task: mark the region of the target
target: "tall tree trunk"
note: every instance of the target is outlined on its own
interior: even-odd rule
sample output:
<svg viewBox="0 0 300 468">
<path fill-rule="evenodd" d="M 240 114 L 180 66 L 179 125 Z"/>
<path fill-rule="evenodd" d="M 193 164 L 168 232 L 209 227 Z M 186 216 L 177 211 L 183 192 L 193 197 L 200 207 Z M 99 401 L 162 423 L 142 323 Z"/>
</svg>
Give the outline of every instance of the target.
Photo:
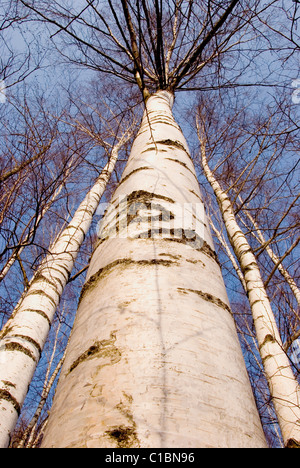
<svg viewBox="0 0 300 468">
<path fill-rule="evenodd" d="M 240 265 L 245 281 L 246 289 L 252 313 L 260 353 L 266 377 L 269 387 L 285 446 L 289 448 L 294 447 L 300 447 L 300 387 L 292 371 L 288 357 L 285 351 L 271 306 L 261 276 L 258 264 L 245 235 L 241 230 L 236 220 L 231 202 L 227 194 L 221 187 L 210 168 L 206 157 L 205 146 L 205 139 L 201 140 L 201 154 L 203 170 L 215 194 L 225 225 L 229 239 Z"/>
<path fill-rule="evenodd" d="M 265 447 L 266 443 L 252 393 L 219 266 L 216 257 L 204 210 L 198 183 L 185 139 L 172 114 L 173 95 L 166 91 L 161 91 L 148 98 L 143 119 L 120 184 L 102 221 L 100 239 L 92 257 L 52 408 L 42 447 Z"/>
<path fill-rule="evenodd" d="M 37 365 L 62 293 L 71 273 L 80 247 L 90 227 L 95 212 L 117 159 L 119 146 L 123 144 L 122 139 L 113 150 L 109 161 L 95 184 L 76 211 L 70 223 L 54 243 L 45 259 L 34 276 L 26 293 L 21 299 L 12 315 L 0 333 L 0 447 L 7 447 L 16 423 L 30 383 Z"/>
</svg>

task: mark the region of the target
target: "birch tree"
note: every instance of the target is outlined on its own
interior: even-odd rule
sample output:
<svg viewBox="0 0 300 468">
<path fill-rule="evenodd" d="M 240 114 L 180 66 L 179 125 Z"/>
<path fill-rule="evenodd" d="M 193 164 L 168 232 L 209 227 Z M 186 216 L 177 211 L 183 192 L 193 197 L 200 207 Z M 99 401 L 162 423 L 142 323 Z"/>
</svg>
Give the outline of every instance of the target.
<svg viewBox="0 0 300 468">
<path fill-rule="evenodd" d="M 67 9 L 65 2 L 31 1 L 20 0 L 32 19 L 47 24 L 54 45 L 68 61 L 109 77 L 116 87 L 119 79 L 137 88 L 145 108 L 143 120 L 121 180 L 102 221 L 100 238 L 90 263 L 77 314 L 44 440 L 43 447 L 176 447 L 187 446 L 224 447 L 265 446 L 265 440 L 251 390 L 218 262 L 215 253 L 194 166 L 183 133 L 171 114 L 174 96 L 184 90 L 220 89 L 243 86 L 266 85 L 265 78 L 271 78 L 271 71 L 267 70 L 259 83 L 251 81 L 251 71 L 257 72 L 257 64 L 263 59 L 272 38 L 260 27 L 273 11 L 273 1 L 266 5 L 254 0 L 246 4 L 236 0 L 221 2 L 175 1 L 167 4 L 157 1 L 87 1 Z M 297 443 L 297 421 L 290 418 L 285 438 L 286 447 Z M 243 71 L 248 70 L 249 82 L 240 80 Z M 274 52 L 280 58 L 280 50 L 276 45 Z M 259 47 L 254 46 L 257 36 L 260 42 Z"/>
<path fill-rule="evenodd" d="M 72 271 L 78 251 L 91 224 L 92 219 L 107 183 L 116 163 L 118 151 L 129 134 L 125 134 L 112 150 L 111 157 L 97 181 L 78 208 L 69 224 L 50 248 L 48 254 L 32 279 L 26 294 L 22 297 L 12 315 L 2 330 L 0 343 L 1 357 L 1 408 L 5 415 L 1 420 L 0 426 L 1 430 L 1 446 L 7 445 L 14 428 L 35 369 L 40 357 L 51 324 L 62 293 Z"/>
<path fill-rule="evenodd" d="M 120 183 L 102 222 L 101 237 L 91 261 L 78 312 L 52 412 L 46 431 L 44 446 L 132 447 L 145 446 L 178 446 L 198 444 L 224 446 L 229 445 L 264 445 L 264 438 L 257 415 L 222 280 L 205 217 L 198 184 L 185 140 L 171 113 L 173 95 L 167 91 L 159 91 L 148 99 L 145 114 Z M 228 417 L 225 431 L 211 439 L 220 414 L 208 409 L 209 404 L 198 405 L 197 383 L 200 379 L 202 389 L 216 394 L 211 399 L 211 406 L 222 392 L 234 392 L 240 404 L 226 402 L 225 394 L 219 404 Z M 209 345 L 211 328 L 227 342 L 227 346 Z M 206 363 L 208 359 L 212 364 L 215 374 L 208 379 Z M 242 418 L 244 422 L 237 436 L 235 418 Z M 102 419 L 92 417 L 100 403 Z M 204 277 L 213 274 L 216 282 L 212 286 Z M 88 406 L 87 414 L 74 408 L 85 406 L 85 401 Z M 220 380 L 220 384 L 210 387 L 213 378 Z M 200 429 L 205 419 L 207 426 L 204 434 Z M 224 373 L 232 375 L 231 383 L 227 382 Z M 71 391 L 66 405 L 65 391 Z M 171 170 L 178 165 L 180 169 L 178 173 Z M 207 421 L 207 410 L 213 420 Z M 58 433 L 57 424 L 62 428 L 63 433 Z M 101 290 L 101 303 L 97 299 Z M 223 352 L 227 357 L 226 361 L 222 359 Z M 188 395 L 189 404 L 184 405 Z"/>
<path fill-rule="evenodd" d="M 236 221 L 231 203 L 225 191 L 220 186 L 209 167 L 206 156 L 205 139 L 201 135 L 201 155 L 204 172 L 214 191 L 220 207 L 230 242 L 238 259 L 242 271 L 244 275 L 248 296 L 253 316 L 261 356 L 281 429 L 286 446 L 291 445 L 299 445 L 300 435 L 299 419 L 300 415 L 300 391 L 298 383 L 291 369 L 289 361 L 283 347 L 279 332 L 261 276 L 258 265 L 247 240 Z"/>
<path fill-rule="evenodd" d="M 199 108 L 198 133 L 201 145 L 201 159 L 204 173 L 215 195 L 221 211 L 229 241 L 235 254 L 235 258 L 218 229 L 214 228 L 225 249 L 228 256 L 248 296 L 254 319 L 257 327 L 255 307 L 259 307 L 259 302 L 251 303 L 251 289 L 254 285 L 247 282 L 248 275 L 257 275 L 254 287 L 262 292 L 261 299 L 266 302 L 261 312 L 269 311 L 269 318 L 273 321 L 274 337 L 277 333 L 279 350 L 290 375 L 286 383 L 294 385 L 295 400 L 287 397 L 293 393 L 287 390 L 286 398 L 276 397 L 273 386 L 269 379 L 276 376 L 265 369 L 275 407 L 282 401 L 291 405 L 290 410 L 296 414 L 299 406 L 299 397 L 297 364 L 286 354 L 292 342 L 299 337 L 299 329 L 297 271 L 293 266 L 293 254 L 299 241 L 297 215 L 297 205 L 299 197 L 297 190 L 298 181 L 293 172 L 298 157 L 294 158 L 297 126 L 286 111 L 284 117 L 277 110 L 272 112 L 272 116 L 265 111 L 265 115 L 261 115 L 259 123 L 251 121 L 245 110 L 240 110 L 238 120 L 236 115 L 221 123 L 216 130 L 217 118 L 208 101 L 206 105 L 202 102 Z M 289 311 L 283 313 L 283 303 L 289 295 Z M 272 276 L 277 268 L 282 277 L 272 283 Z M 259 348 L 263 364 L 265 364 L 263 345 L 261 341 Z M 279 424 L 285 424 L 288 419 L 279 417 Z M 268 219 L 268 212 L 272 213 L 272 220 Z M 289 258 L 289 268 L 284 267 Z M 240 113 L 244 113 L 244 119 L 240 118 Z M 265 326 L 269 321 L 265 315 Z M 263 318 L 264 314 L 259 312 L 259 317 Z M 284 325 L 284 315 L 287 317 Z M 251 335 L 251 329 L 246 333 Z M 242 155 L 239 160 L 237 154 Z M 266 329 L 271 326 L 271 321 Z"/>
<path fill-rule="evenodd" d="M 82 52 L 82 60 L 101 71 L 111 73 L 137 85 L 146 104 L 145 114 L 122 179 L 103 220 L 101 239 L 92 259 L 83 291 L 52 414 L 43 444 L 75 446 L 177 446 L 197 444 L 208 446 L 265 445 L 264 438 L 251 393 L 228 302 L 204 212 L 195 172 L 183 134 L 172 117 L 173 92 L 193 79 L 207 63 L 218 64 L 222 53 L 238 45 L 238 38 L 232 39 L 232 29 L 237 33 L 242 23 L 238 1 L 211 6 L 203 13 L 196 1 L 185 5 L 180 1 L 164 8 L 160 2 L 136 4 L 123 0 L 119 6 L 108 1 L 107 8 L 115 23 L 110 25 L 103 10 L 93 2 L 88 2 L 72 22 L 57 3 L 49 10 L 43 9 L 44 4 L 35 5 L 24 2 L 32 11 L 74 40 Z M 85 40 L 77 27 L 81 22 L 91 28 L 91 40 L 95 31 L 118 51 L 118 55 L 107 54 L 102 44 Z M 199 380 L 205 390 L 201 399 L 206 400 L 212 389 L 213 378 L 220 380 L 209 403 L 199 405 Z M 179 48 L 181 56 L 174 53 L 179 44 L 183 45 L 183 36 L 193 30 L 194 41 L 186 47 Z M 95 405 L 102 403 L 103 423 L 91 420 Z M 240 400 L 238 404 L 222 402 L 219 397 L 226 390 Z M 82 402 L 72 396 L 63 410 L 61 406 L 65 392 L 75 390 Z M 226 414 L 226 430 L 217 432 L 221 414 Z M 214 339 L 214 346 L 208 346 L 212 339 L 206 331 L 213 327 L 220 338 Z M 86 401 L 89 409 L 86 414 L 77 413 L 72 406 L 85 406 Z M 208 371 L 208 360 L 215 369 L 214 377 L 204 378 Z M 217 279 L 213 289 L 205 279 L 208 275 Z M 136 286 L 142 277 L 145 291 L 139 293 Z M 234 382 L 229 389 L 225 383 L 228 372 Z M 57 417 L 64 434 L 52 430 L 57 424 Z M 79 342 L 83 323 L 86 340 Z M 199 14 L 202 18 L 202 29 L 196 26 Z M 189 205 L 186 212 L 181 212 L 185 203 Z M 192 204 L 197 205 L 199 213 L 193 211 Z M 97 298 L 101 290 L 100 311 Z M 204 420 L 209 427 L 201 431 Z M 157 222 L 154 229 L 148 219 Z M 236 420 L 244 420 L 237 429 Z M 79 373 L 86 378 L 78 380 Z M 180 317 L 181 309 L 187 312 Z M 87 389 L 82 389 L 83 379 Z M 215 404 L 220 410 L 213 411 Z M 227 361 L 220 356 L 225 353 Z M 231 361 L 230 369 L 225 365 Z"/>
</svg>

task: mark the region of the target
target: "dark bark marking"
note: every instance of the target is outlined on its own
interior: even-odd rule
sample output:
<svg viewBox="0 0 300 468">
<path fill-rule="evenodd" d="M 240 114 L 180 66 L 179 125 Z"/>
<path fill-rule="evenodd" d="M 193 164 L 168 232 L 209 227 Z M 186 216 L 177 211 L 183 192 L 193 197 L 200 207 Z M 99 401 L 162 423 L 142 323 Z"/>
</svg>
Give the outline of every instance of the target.
<svg viewBox="0 0 300 468">
<path fill-rule="evenodd" d="M 272 343 L 276 342 L 275 338 L 271 334 L 267 334 L 269 335 L 266 335 L 263 342 L 259 347 L 260 351 L 264 345 L 265 346 L 268 343 Z"/>
<path fill-rule="evenodd" d="M 140 191 L 134 191 L 128 195 L 127 196 L 127 202 L 138 201 L 147 201 L 157 198 L 155 199 L 160 199 L 171 203 L 175 203 L 176 202 L 172 199 L 166 196 L 142 190 L 138 190 Z"/>
<path fill-rule="evenodd" d="M 153 168 L 145 166 L 135 169 L 132 171 L 127 175 L 123 178 L 121 180 L 118 186 L 118 187 L 131 177 L 134 174 L 140 171 L 145 170 L 153 170 Z"/>
<path fill-rule="evenodd" d="M 287 442 L 285 448 L 298 448 L 299 450 L 300 446 L 300 442 L 292 438 L 289 438 Z"/>
<path fill-rule="evenodd" d="M 120 361 L 121 357 L 121 353 L 117 347 L 115 346 L 116 336 L 113 331 L 110 335 L 110 339 L 107 340 L 97 341 L 76 359 L 70 367 L 68 373 L 71 373 L 78 365 L 87 360 L 91 359 L 95 357 L 102 358 L 108 358 L 108 362 L 103 364 L 102 367 L 114 364 Z"/>
<path fill-rule="evenodd" d="M 187 164 L 179 160 L 171 158 L 165 158 L 168 160 L 179 164 L 187 170 L 196 178 L 196 179 L 198 183 L 198 180 L 194 172 L 189 168 Z M 182 174 L 183 176 L 185 175 L 183 174 Z"/>
<path fill-rule="evenodd" d="M 30 350 L 29 350 L 24 346 L 17 342 L 12 341 L 8 343 L 4 343 L 4 347 L 5 351 L 16 351 L 21 352 L 36 362 L 36 360 L 34 356 L 31 352 Z"/>
<path fill-rule="evenodd" d="M 222 300 L 211 294 L 203 292 L 199 290 L 195 290 L 187 288 L 182 288 L 181 287 L 177 288 L 179 292 L 185 294 L 188 292 L 196 294 L 206 301 L 210 302 L 226 310 L 231 314 L 231 310 L 229 306 L 222 301 Z"/>
<path fill-rule="evenodd" d="M 140 442 L 139 442 L 136 430 L 136 426 L 131 409 L 132 402 L 133 400 L 132 396 L 127 394 L 123 390 L 123 394 L 126 400 L 120 401 L 116 408 L 128 421 L 128 425 L 124 425 L 114 426 L 104 433 L 107 436 L 115 442 L 118 448 L 136 448 L 140 447 Z"/>
<path fill-rule="evenodd" d="M 115 441 L 116 445 L 116 448 L 124 448 L 139 447 L 139 444 L 135 427 L 131 426 L 126 426 L 123 425 L 119 426 L 114 426 L 103 434 L 107 435 L 111 439 Z"/>
<path fill-rule="evenodd" d="M 55 282 L 59 283 L 62 288 L 64 287 L 63 283 L 62 282 L 59 278 L 54 277 L 53 276 L 52 281 L 44 275 L 42 274 L 44 273 L 38 273 L 34 278 L 34 279 L 31 284 L 31 286 L 36 283 L 40 282 L 45 282 L 51 286 L 55 291 L 57 294 L 58 292 L 58 286 Z"/>
<path fill-rule="evenodd" d="M 9 381 L 3 380 L 2 381 L 5 386 L 16 388 L 16 385 Z"/>
<path fill-rule="evenodd" d="M 10 338 L 19 338 L 25 341 L 26 341 L 34 346 L 37 350 L 40 356 L 42 352 L 42 351 L 41 347 L 38 342 L 35 341 L 35 340 L 28 336 L 19 334 L 13 334 L 8 337 Z"/>
<path fill-rule="evenodd" d="M 168 146 L 177 148 L 185 152 L 191 160 L 191 157 L 189 153 L 182 143 L 176 140 L 167 139 L 165 140 L 156 141 L 157 144 L 167 145 Z"/>
<path fill-rule="evenodd" d="M 56 303 L 51 296 L 46 293 L 42 290 L 35 290 L 31 292 L 29 292 L 28 291 L 27 296 L 34 295 L 38 295 L 46 297 L 53 305 L 54 306 L 56 307 L 57 305 Z M 56 294 L 58 294 L 57 292 Z"/>
<path fill-rule="evenodd" d="M 9 391 L 2 389 L 0 389 L 0 400 L 4 400 L 7 401 L 12 404 L 18 415 L 20 415 L 21 409 L 21 407 L 17 400 L 13 397 Z"/>
<path fill-rule="evenodd" d="M 202 202 L 202 198 L 194 191 L 195 190 L 189 189 L 189 192 L 193 194 L 195 196 Z"/>
<path fill-rule="evenodd" d="M 114 261 L 102 268 L 98 270 L 98 272 L 91 276 L 91 277 L 85 284 L 82 289 L 79 301 L 79 304 L 83 298 L 86 294 L 88 290 L 95 287 L 99 280 L 104 278 L 108 274 L 116 267 L 127 267 L 131 265 L 135 265 L 143 267 L 143 266 L 147 266 L 151 265 L 155 266 L 159 265 L 168 267 L 177 262 L 170 260 L 159 259 L 143 260 L 133 260 L 128 258 L 119 259 Z"/>
<path fill-rule="evenodd" d="M 26 312 L 35 313 L 41 316 L 48 322 L 49 328 L 51 327 L 51 322 L 49 318 L 46 313 L 42 310 L 36 309 L 26 309 L 21 312 Z"/>
</svg>

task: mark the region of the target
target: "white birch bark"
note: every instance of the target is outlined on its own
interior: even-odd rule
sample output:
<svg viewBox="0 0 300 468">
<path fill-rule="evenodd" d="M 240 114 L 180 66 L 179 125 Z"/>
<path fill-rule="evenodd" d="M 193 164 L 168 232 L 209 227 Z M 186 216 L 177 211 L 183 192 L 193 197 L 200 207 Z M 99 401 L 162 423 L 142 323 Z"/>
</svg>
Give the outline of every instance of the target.
<svg viewBox="0 0 300 468">
<path fill-rule="evenodd" d="M 166 91 L 161 91 L 149 97 L 145 114 L 120 183 L 102 222 L 100 239 L 92 257 L 58 385 L 42 446 L 49 447 L 265 447 L 266 443 L 251 389 L 220 269 L 217 262 L 194 168 L 184 136 L 172 115 L 173 96 Z"/>
<path fill-rule="evenodd" d="M 78 251 L 91 224 L 93 215 L 98 206 L 108 180 L 115 166 L 119 148 L 124 143 L 122 138 L 112 151 L 110 159 L 96 182 L 76 211 L 70 223 L 58 237 L 31 282 L 28 290 L 0 334 L 0 447 L 7 447 L 23 403 L 49 331 L 50 326 L 62 293 L 72 271 Z"/>
<path fill-rule="evenodd" d="M 260 273 L 256 259 L 246 238 L 236 221 L 231 202 L 225 191 L 224 192 L 209 167 L 206 156 L 204 140 L 200 136 L 202 165 L 207 179 L 213 189 L 221 211 L 229 239 L 239 263 L 244 276 L 256 332 L 257 339 L 266 377 L 269 385 L 271 395 L 280 427 L 285 446 L 289 447 L 300 446 L 300 392 L 299 385 L 291 369 L 288 357 L 285 352 L 274 316 Z"/>
</svg>

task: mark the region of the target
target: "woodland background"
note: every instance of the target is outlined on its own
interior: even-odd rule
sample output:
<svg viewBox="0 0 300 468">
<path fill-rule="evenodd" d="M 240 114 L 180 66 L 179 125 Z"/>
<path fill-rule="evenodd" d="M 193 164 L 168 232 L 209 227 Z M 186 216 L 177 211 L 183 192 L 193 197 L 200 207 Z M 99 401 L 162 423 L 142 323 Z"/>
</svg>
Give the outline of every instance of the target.
<svg viewBox="0 0 300 468">
<path fill-rule="evenodd" d="M 282 447 L 281 437 L 262 367 L 242 274 L 228 240 L 217 202 L 201 167 L 199 124 L 205 134 L 207 157 L 216 178 L 231 199 L 237 222 L 245 234 L 257 259 L 285 348 L 298 381 L 300 374 L 300 294 L 296 285 L 299 280 L 299 79 L 299 20 L 300 5 L 298 1 L 244 1 L 239 4 L 249 17 L 241 30 L 236 22 L 235 41 L 224 45 L 217 33 L 213 40 L 214 50 L 222 49 L 222 55 L 178 84 L 174 108 L 175 118 L 182 128 L 189 145 L 209 214 L 216 247 L 255 398 L 270 447 Z M 93 50 L 84 43 L 95 44 L 95 23 L 87 22 L 92 17 L 77 14 L 87 8 L 106 9 L 111 25 L 117 22 L 110 9 L 112 2 L 50 2 L 42 2 L 2 1 L 0 9 L 0 76 L 2 92 L 0 103 L 0 329 L 5 324 L 53 241 L 66 225 L 109 159 L 112 150 L 125 130 L 132 129 L 131 137 L 122 147 L 116 167 L 101 201 L 108 202 L 118 184 L 143 113 L 143 99 L 134 81 L 121 74 L 117 66 L 104 69 Z M 64 353 L 74 319 L 86 269 L 97 237 L 98 213 L 80 251 L 76 264 L 60 302 L 53 325 L 23 408 L 11 447 L 38 447 L 47 418 Z M 198 40 L 196 6 L 215 8 L 219 2 L 187 2 L 175 1 L 164 2 L 164 14 L 168 18 L 177 6 L 188 21 L 182 21 L 182 31 L 177 43 L 177 57 Z M 76 35 L 83 31 L 81 41 L 67 34 L 53 20 L 60 21 Z M 128 2 L 136 14 L 135 21 L 139 20 L 136 2 Z M 48 14 L 44 17 L 29 8 L 28 4 Z M 113 48 L 104 51 L 113 58 L 118 58 Z M 145 36 L 139 39 L 144 46 L 150 39 Z"/>
</svg>

